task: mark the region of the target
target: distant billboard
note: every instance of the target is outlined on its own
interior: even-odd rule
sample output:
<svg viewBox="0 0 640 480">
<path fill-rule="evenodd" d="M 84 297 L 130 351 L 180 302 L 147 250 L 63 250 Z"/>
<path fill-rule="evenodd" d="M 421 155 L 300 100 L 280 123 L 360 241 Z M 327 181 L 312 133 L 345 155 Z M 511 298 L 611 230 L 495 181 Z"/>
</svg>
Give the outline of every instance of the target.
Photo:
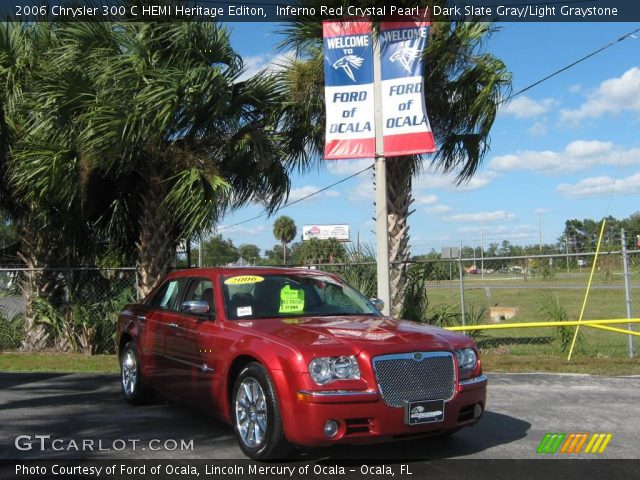
<svg viewBox="0 0 640 480">
<path fill-rule="evenodd" d="M 304 225 L 302 235 L 303 241 L 307 241 L 313 238 L 325 240 L 333 238 L 339 241 L 343 241 L 345 242 L 350 240 L 349 231 L 349 225 L 345 224 L 338 224 L 336 225 Z"/>
</svg>

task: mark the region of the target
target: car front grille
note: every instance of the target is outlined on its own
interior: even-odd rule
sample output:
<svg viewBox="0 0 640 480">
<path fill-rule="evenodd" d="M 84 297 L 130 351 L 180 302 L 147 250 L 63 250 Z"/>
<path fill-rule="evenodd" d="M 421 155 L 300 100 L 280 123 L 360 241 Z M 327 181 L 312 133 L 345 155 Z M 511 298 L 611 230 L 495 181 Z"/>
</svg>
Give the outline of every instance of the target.
<svg viewBox="0 0 640 480">
<path fill-rule="evenodd" d="M 377 356 L 373 360 L 373 365 L 380 393 L 387 404 L 394 407 L 402 407 L 405 401 L 434 400 L 449 400 L 453 397 L 455 389 L 455 363 L 451 352 L 412 352 L 407 353 Z"/>
</svg>

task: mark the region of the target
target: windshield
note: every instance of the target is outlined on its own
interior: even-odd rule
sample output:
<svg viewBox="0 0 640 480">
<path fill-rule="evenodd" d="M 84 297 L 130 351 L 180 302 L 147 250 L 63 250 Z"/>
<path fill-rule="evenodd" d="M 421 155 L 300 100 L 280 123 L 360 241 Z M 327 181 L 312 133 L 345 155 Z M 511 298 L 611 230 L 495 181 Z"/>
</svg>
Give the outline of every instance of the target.
<svg viewBox="0 0 640 480">
<path fill-rule="evenodd" d="M 358 315 L 381 315 L 370 301 L 357 291 L 333 277 L 325 275 L 288 274 L 246 275 L 223 276 L 222 286 L 226 311 L 228 319 L 248 319 L 311 316 Z"/>
</svg>

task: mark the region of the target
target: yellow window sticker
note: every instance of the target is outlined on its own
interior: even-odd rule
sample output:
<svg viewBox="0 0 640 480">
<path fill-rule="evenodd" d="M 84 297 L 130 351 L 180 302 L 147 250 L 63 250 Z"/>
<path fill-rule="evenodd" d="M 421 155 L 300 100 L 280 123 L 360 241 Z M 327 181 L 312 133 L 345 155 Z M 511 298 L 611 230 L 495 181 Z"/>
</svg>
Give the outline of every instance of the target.
<svg viewBox="0 0 640 480">
<path fill-rule="evenodd" d="M 300 289 L 296 290 L 291 289 L 290 285 L 285 285 L 280 292 L 280 302 L 279 313 L 299 313 L 303 312 L 305 300 L 304 299 L 304 291 Z"/>
<path fill-rule="evenodd" d="M 244 275 L 242 276 L 237 276 L 229 278 L 224 281 L 224 284 L 229 285 L 239 285 L 256 283 L 264 281 L 263 277 L 255 275 Z"/>
</svg>

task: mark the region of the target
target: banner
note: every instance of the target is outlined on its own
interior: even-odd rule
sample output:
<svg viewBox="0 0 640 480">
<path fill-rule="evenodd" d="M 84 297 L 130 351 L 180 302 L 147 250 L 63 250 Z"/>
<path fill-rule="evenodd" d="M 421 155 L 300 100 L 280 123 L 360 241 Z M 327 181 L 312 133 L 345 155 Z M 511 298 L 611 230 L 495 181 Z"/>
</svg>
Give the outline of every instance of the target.
<svg viewBox="0 0 640 480">
<path fill-rule="evenodd" d="M 385 157 L 427 153 L 436 151 L 434 139 L 428 119 L 423 89 L 423 70 L 422 53 L 426 45 L 429 33 L 429 22 L 422 20 L 415 21 L 382 22 L 380 27 L 381 33 L 382 98 L 384 150 Z"/>
<path fill-rule="evenodd" d="M 373 158 L 375 153 L 374 103 L 373 82 L 373 46 L 371 22 L 364 21 L 323 21 L 326 122 L 325 149 L 324 157 L 328 159 L 363 158 Z"/>
</svg>

